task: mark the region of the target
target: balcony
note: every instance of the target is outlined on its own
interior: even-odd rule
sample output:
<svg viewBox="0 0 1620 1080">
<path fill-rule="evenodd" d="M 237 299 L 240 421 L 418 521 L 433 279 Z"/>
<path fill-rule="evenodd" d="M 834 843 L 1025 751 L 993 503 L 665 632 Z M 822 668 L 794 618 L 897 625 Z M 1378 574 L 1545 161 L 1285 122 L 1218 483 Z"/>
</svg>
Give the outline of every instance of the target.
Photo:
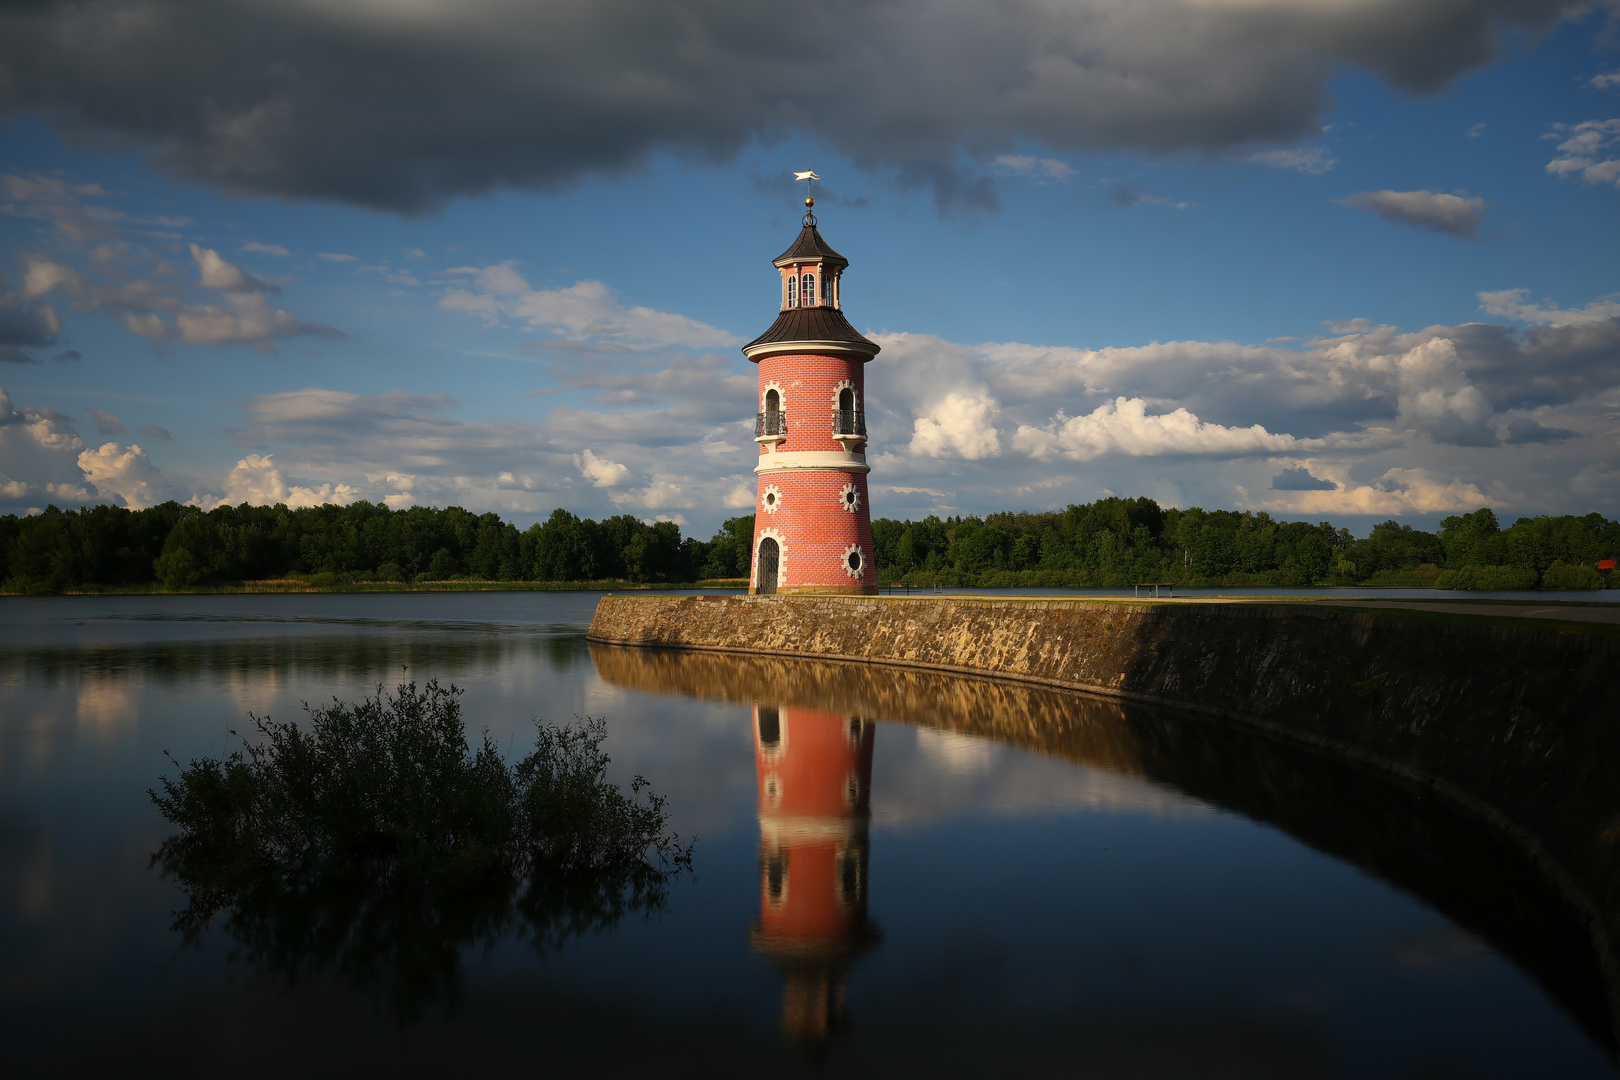
<svg viewBox="0 0 1620 1080">
<path fill-rule="evenodd" d="M 849 450 L 853 444 L 866 441 L 867 433 L 864 412 L 860 410 L 841 410 L 834 410 L 833 427 L 833 438 Z"/>
<path fill-rule="evenodd" d="M 781 412 L 763 412 L 756 415 L 755 442 L 771 444 L 772 448 L 787 438 L 788 431 L 785 414 Z"/>
</svg>

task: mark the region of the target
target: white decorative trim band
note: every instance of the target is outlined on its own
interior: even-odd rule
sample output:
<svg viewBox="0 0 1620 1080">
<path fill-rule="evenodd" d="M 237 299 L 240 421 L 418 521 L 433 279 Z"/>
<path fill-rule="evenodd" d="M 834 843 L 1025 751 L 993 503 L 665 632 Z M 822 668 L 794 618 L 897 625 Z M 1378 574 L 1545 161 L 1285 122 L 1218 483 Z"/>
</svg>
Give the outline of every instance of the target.
<svg viewBox="0 0 1620 1080">
<path fill-rule="evenodd" d="M 796 469 L 817 469 L 864 473 L 871 472 L 864 454 L 844 451 L 784 451 L 761 455 L 759 462 L 754 471 L 758 474 Z"/>
<path fill-rule="evenodd" d="M 873 357 L 881 350 L 876 344 L 863 345 L 859 343 L 844 341 L 805 341 L 771 343 L 748 347 L 743 350 L 748 359 L 757 361 L 767 356 L 789 353 L 820 354 L 832 352 L 853 354 L 869 359 Z"/>
</svg>

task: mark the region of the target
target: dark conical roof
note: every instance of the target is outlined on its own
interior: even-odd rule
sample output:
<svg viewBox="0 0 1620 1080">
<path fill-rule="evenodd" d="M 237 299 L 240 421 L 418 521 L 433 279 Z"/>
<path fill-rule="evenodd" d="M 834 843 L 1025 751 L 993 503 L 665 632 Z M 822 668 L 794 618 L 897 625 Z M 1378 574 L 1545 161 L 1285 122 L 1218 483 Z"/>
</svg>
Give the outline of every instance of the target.
<svg viewBox="0 0 1620 1080">
<path fill-rule="evenodd" d="M 742 348 L 746 355 L 758 347 L 776 346 L 792 343 L 802 343 L 813 348 L 817 345 L 843 349 L 872 356 L 879 351 L 879 347 L 856 331 L 839 309 L 827 306 L 785 309 L 766 332 Z"/>
<path fill-rule="evenodd" d="M 778 265 L 791 260 L 820 258 L 825 262 L 847 267 L 849 261 L 829 246 L 819 233 L 813 216 L 807 214 L 802 231 L 792 246 L 773 262 Z"/>
</svg>

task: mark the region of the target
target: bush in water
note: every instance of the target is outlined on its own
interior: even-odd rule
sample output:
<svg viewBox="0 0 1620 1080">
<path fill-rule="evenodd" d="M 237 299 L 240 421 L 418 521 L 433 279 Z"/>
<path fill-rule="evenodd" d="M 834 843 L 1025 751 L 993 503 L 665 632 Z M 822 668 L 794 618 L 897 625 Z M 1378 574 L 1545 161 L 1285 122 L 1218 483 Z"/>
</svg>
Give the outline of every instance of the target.
<svg viewBox="0 0 1620 1080">
<path fill-rule="evenodd" d="M 468 745 L 456 688 L 400 686 L 396 692 L 310 710 L 307 728 L 253 716 L 260 740 L 224 757 L 195 759 L 149 794 L 164 816 L 179 828 L 152 858 L 190 900 L 175 926 L 195 942 L 223 912 L 225 927 L 253 962 L 292 981 L 331 971 L 364 990 L 380 992 L 403 1023 L 435 1000 L 453 1006 L 459 996 L 461 948 L 517 932 L 546 953 L 576 935 L 613 926 L 628 914 L 661 911 L 671 879 L 692 866 L 692 846 L 667 830 L 666 802 L 636 776 L 628 794 L 606 779 L 605 721 L 587 718 L 577 725 L 538 724 L 534 751 L 509 765 L 486 734 L 476 751 Z"/>
</svg>

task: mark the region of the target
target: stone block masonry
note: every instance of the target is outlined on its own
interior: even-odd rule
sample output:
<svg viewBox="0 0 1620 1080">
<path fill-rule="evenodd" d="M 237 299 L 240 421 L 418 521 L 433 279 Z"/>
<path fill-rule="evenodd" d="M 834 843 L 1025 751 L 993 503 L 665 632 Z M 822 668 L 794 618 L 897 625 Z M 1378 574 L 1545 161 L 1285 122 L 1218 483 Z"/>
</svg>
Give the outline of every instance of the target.
<svg viewBox="0 0 1620 1080">
<path fill-rule="evenodd" d="M 807 596 L 747 597 L 637 597 L 604 597 L 591 624 L 589 639 L 604 643 L 819 659 L 976 674 L 1166 706 L 1351 760 L 1443 798 L 1509 837 L 1582 915 L 1614 988 L 1620 986 L 1611 941 L 1620 940 L 1620 714 L 1614 696 L 1620 638 L 1602 626 L 1520 625 L 1449 616 L 1345 610 L 1316 604 L 1165 604 L 1056 600 Z"/>
</svg>

